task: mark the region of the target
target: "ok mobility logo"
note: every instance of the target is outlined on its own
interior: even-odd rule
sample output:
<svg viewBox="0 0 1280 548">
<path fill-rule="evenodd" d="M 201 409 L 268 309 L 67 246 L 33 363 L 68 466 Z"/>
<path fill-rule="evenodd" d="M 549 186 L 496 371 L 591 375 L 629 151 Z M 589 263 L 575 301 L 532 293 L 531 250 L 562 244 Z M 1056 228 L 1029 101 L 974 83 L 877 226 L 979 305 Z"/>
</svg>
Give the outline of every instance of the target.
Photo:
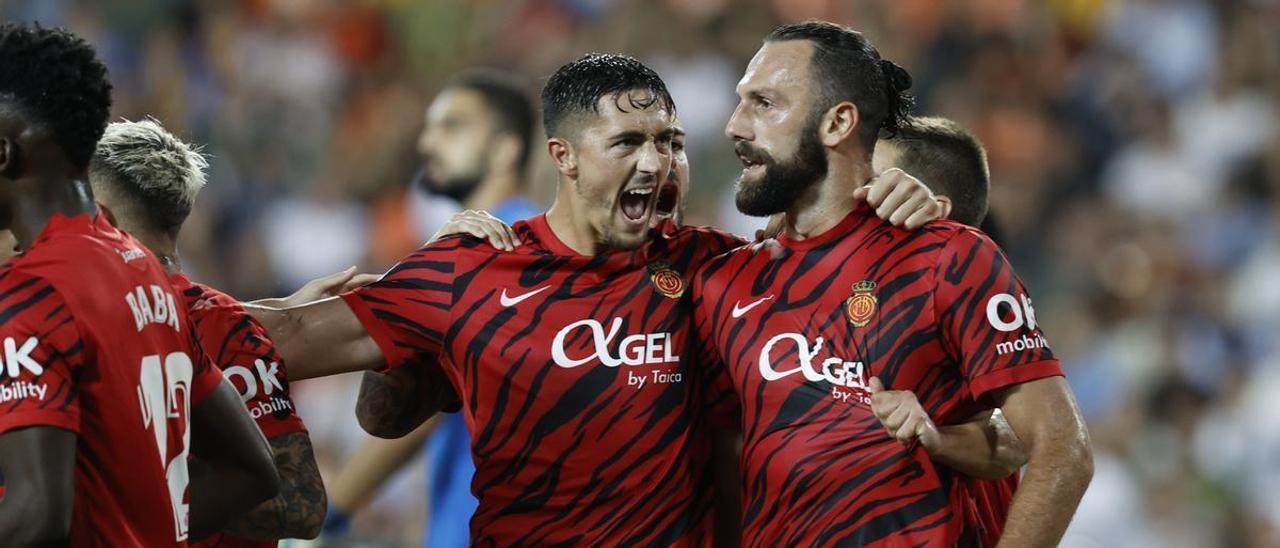
<svg viewBox="0 0 1280 548">
<path fill-rule="evenodd" d="M 33 379 L 37 379 L 44 373 L 44 367 L 31 357 L 31 353 L 39 344 L 37 337 L 29 337 L 20 347 L 14 337 L 6 337 L 3 342 L 4 359 L 3 366 L 0 370 L 0 403 L 34 397 L 42 401 L 46 398 L 48 386 L 43 382 L 19 380 L 24 370 L 30 372 Z M 3 379 L 7 376 L 8 382 Z"/>
</svg>

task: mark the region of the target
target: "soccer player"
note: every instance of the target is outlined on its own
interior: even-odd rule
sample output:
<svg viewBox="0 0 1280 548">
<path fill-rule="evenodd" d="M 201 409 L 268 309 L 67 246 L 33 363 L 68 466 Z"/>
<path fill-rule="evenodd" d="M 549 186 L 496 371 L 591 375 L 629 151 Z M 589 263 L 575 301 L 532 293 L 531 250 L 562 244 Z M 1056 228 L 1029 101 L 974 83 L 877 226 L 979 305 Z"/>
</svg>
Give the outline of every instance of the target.
<svg viewBox="0 0 1280 548">
<path fill-rule="evenodd" d="M 871 155 L 880 129 L 895 129 L 907 104 L 903 96 L 911 78 L 900 68 L 884 60 L 861 34 L 831 23 L 809 22 L 776 28 L 752 60 L 738 86 L 740 102 L 726 128 L 744 165 L 735 201 L 742 212 L 753 215 L 786 214 L 777 250 L 753 245 L 709 262 L 694 278 L 695 320 L 706 349 L 726 366 L 719 387 L 736 395 L 744 434 L 744 543 L 751 545 L 954 545 L 966 539 L 965 495 L 946 468 L 935 466 L 918 443 L 903 445 L 888 435 L 871 408 L 872 392 L 883 388 L 914 391 L 935 421 L 945 424 L 962 420 L 983 409 L 999 407 L 1029 453 L 1028 467 L 1009 512 L 1002 544 L 1051 546 L 1060 538 L 1091 476 L 1091 462 L 1087 431 L 1057 362 L 1038 328 L 1029 297 L 1000 251 L 978 231 L 945 220 L 908 233 L 876 218 L 847 197 L 871 175 Z M 917 418 L 899 428 L 915 435 L 923 423 Z"/>
<path fill-rule="evenodd" d="M 278 480 L 267 445 L 233 389 L 203 355 L 160 263 L 138 241 L 111 226 L 95 206 L 85 170 L 107 124 L 111 90 L 104 68 L 87 42 L 63 30 L 0 24 L 0 228 L 11 229 L 23 253 L 0 268 L 0 337 L 6 366 L 0 376 L 0 464 L 7 490 L 0 504 L 0 538 L 5 546 L 177 546 L 221 529 L 229 520 L 276 494 Z M 189 454 L 201 455 L 188 465 Z"/>
<path fill-rule="evenodd" d="M 710 541 L 711 497 L 706 452 L 684 349 L 688 333 L 684 303 L 685 276 L 710 256 L 728 250 L 735 240 L 709 230 L 688 230 L 665 237 L 650 237 L 649 225 L 660 186 L 669 172 L 674 106 L 660 77 L 631 57 L 592 54 L 564 66 L 551 77 L 542 93 L 547 146 L 561 176 L 557 198 L 550 211 L 514 226 L 522 245 L 507 253 L 471 237 L 445 238 L 425 246 L 390 270 L 380 281 L 336 299 L 261 315 L 288 361 L 306 362 L 313 375 L 379 367 L 384 373 L 366 373 L 358 415 L 365 429 L 378 436 L 401 437 L 439 407 L 460 407 L 471 433 L 476 472 L 472 488 L 480 503 L 471 523 L 471 542 L 478 544 L 706 544 Z"/>
<path fill-rule="evenodd" d="M 711 490 L 700 391 L 685 354 L 689 323 L 686 279 L 703 261 L 741 242 L 711 229 L 689 227 L 661 233 L 649 230 L 659 191 L 671 168 L 674 106 L 660 77 L 630 57 L 592 54 L 561 67 L 542 90 L 547 147 L 560 176 L 557 200 L 548 212 L 514 226 L 522 245 L 507 253 L 467 236 L 433 241 L 389 271 L 380 281 L 337 299 L 283 311 L 257 310 L 289 361 L 307 364 L 303 377 L 378 367 L 382 372 L 366 373 L 357 414 L 364 429 L 378 436 L 401 437 L 441 407 L 460 407 L 470 428 L 477 472 L 472 487 L 481 504 L 471 522 L 472 542 L 479 544 L 547 543 L 700 545 L 710 542 Z M 936 206 L 931 195 L 914 187 L 899 203 L 914 210 Z"/>
<path fill-rule="evenodd" d="M 192 281 L 183 274 L 175 242 L 204 182 L 207 163 L 199 153 L 152 120 L 135 121 L 109 124 L 90 162 L 89 178 L 95 197 L 112 224 L 134 236 L 161 260 L 201 343 L 225 377 L 239 392 L 239 398 L 270 443 L 280 480 L 280 493 L 231 523 L 224 531 L 200 543 L 205 546 L 274 546 L 277 538 L 315 538 L 325 517 L 326 497 L 309 436 L 289 394 L 285 365 L 263 327 L 248 314 L 234 298 L 211 287 Z"/>
<path fill-rule="evenodd" d="M 468 209 L 488 211 L 507 224 L 535 216 L 541 211 L 524 196 L 527 188 L 525 174 L 533 149 L 535 108 L 521 81 L 497 71 L 476 69 L 462 73 L 447 83 L 429 106 L 417 149 L 424 159 L 422 183 L 429 191 L 449 196 Z M 470 437 L 461 413 L 440 414 L 402 438 L 389 440 L 377 439 L 367 442 L 354 455 L 331 483 L 332 505 L 326 525 L 326 535 L 344 532 L 351 514 L 363 506 L 385 481 L 425 448 L 427 462 L 429 511 L 423 545 L 438 548 L 468 546 L 468 522 L 478 503 L 469 490 L 475 470 L 470 453 Z M 490 242 L 501 249 L 512 249 L 516 240 L 506 229 Z M 458 228 L 477 226 L 463 219 Z"/>
</svg>

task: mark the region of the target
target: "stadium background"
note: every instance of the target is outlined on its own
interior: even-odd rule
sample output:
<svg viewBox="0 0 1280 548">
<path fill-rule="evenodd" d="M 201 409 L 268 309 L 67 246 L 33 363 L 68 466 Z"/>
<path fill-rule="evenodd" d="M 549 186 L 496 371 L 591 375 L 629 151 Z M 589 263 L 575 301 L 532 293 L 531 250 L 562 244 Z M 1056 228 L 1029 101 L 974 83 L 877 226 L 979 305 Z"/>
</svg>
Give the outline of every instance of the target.
<svg viewBox="0 0 1280 548">
<path fill-rule="evenodd" d="M 954 0 L 840 1 L 818 0 L 520 0 L 352 1 L 0 0 L 0 17 L 69 27 L 97 44 L 115 82 L 115 118 L 152 115 L 211 155 L 211 176 L 180 246 L 192 276 L 246 299 L 286 293 L 313 277 L 354 265 L 380 271 L 408 250 L 394 243 L 414 240 L 448 215 L 448 206 L 405 193 L 419 164 L 413 146 L 431 95 L 452 72 L 477 64 L 511 69 L 538 84 L 560 64 L 589 50 L 633 54 L 657 69 L 673 90 L 688 133 L 694 188 L 687 219 L 749 232 L 755 225 L 733 212 L 730 184 L 739 166 L 721 131 L 734 104 L 733 85 L 764 34 L 776 24 L 818 16 L 866 31 L 884 54 L 913 72 L 919 103 L 915 112 L 951 117 L 973 129 L 988 147 L 993 178 L 992 210 L 1003 227 L 1002 244 L 1034 292 L 1039 320 L 1065 365 L 1092 430 L 1097 474 L 1064 544 L 1070 546 L 1280 546 L 1280 259 L 1280 2 L 1272 0 Z M 327 479 L 362 438 L 351 413 L 357 376 L 298 383 L 296 401 L 311 430 Z M 421 470 L 412 470 L 356 522 L 359 535 L 377 545 L 416 542 L 422 509 Z M 545 162 L 530 172 L 534 195 L 546 204 L 554 179 Z"/>
</svg>

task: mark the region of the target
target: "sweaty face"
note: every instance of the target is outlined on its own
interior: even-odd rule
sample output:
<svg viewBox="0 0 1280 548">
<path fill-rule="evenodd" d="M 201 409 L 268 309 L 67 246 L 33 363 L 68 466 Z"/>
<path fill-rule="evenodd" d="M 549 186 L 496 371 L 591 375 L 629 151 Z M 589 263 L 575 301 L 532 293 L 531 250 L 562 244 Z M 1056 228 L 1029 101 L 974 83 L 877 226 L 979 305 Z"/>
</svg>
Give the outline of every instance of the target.
<svg viewBox="0 0 1280 548">
<path fill-rule="evenodd" d="M 418 140 L 418 150 L 424 160 L 424 183 L 428 190 L 462 201 L 471 194 L 487 174 L 490 146 L 497 128 L 493 116 L 480 93 L 464 88 L 453 88 L 440 93 L 428 109 L 424 128 Z"/>
<path fill-rule="evenodd" d="M 809 67 L 813 46 L 807 40 L 767 42 L 751 61 L 737 88 L 740 101 L 726 127 L 726 135 L 734 141 L 735 150 L 743 164 L 735 198 L 739 210 L 748 215 L 765 216 L 786 211 L 807 191 L 826 175 L 828 167 L 824 148 L 818 137 L 818 129 L 823 113 L 814 109 L 817 85 L 811 78 Z"/>
<path fill-rule="evenodd" d="M 634 90 L 616 96 L 605 95 L 597 103 L 598 114 L 586 114 L 581 117 L 572 142 L 577 158 L 577 177 L 575 183 L 575 208 L 590 225 L 603 247 L 614 249 L 633 249 L 639 247 L 646 239 L 661 187 L 666 181 L 672 162 L 673 115 L 647 90 Z"/>
<path fill-rule="evenodd" d="M 685 148 L 685 134 L 682 128 L 677 123 L 671 144 L 672 158 L 671 168 L 666 182 L 660 189 L 655 213 L 651 225 L 655 228 L 667 219 L 672 219 L 678 226 L 682 221 L 684 203 L 689 189 L 690 173 L 689 164 Z"/>
</svg>

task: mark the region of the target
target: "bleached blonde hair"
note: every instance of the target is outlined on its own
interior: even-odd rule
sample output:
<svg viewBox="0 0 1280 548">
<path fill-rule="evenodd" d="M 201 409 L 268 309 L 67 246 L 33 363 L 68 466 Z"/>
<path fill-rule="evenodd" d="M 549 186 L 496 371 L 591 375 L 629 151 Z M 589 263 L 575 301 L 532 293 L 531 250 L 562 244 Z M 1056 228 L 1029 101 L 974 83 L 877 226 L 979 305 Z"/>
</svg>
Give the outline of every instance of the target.
<svg viewBox="0 0 1280 548">
<path fill-rule="evenodd" d="M 205 185 L 208 162 L 199 149 L 174 136 L 151 117 L 137 121 L 125 120 L 109 124 L 98 143 L 90 164 L 90 181 L 100 199 L 109 205 L 117 216 L 127 216 L 126 224 L 135 225 L 141 223 L 150 228 L 176 232 L 189 214 L 199 191 Z M 130 200 L 130 204 L 118 204 L 119 198 Z"/>
</svg>

